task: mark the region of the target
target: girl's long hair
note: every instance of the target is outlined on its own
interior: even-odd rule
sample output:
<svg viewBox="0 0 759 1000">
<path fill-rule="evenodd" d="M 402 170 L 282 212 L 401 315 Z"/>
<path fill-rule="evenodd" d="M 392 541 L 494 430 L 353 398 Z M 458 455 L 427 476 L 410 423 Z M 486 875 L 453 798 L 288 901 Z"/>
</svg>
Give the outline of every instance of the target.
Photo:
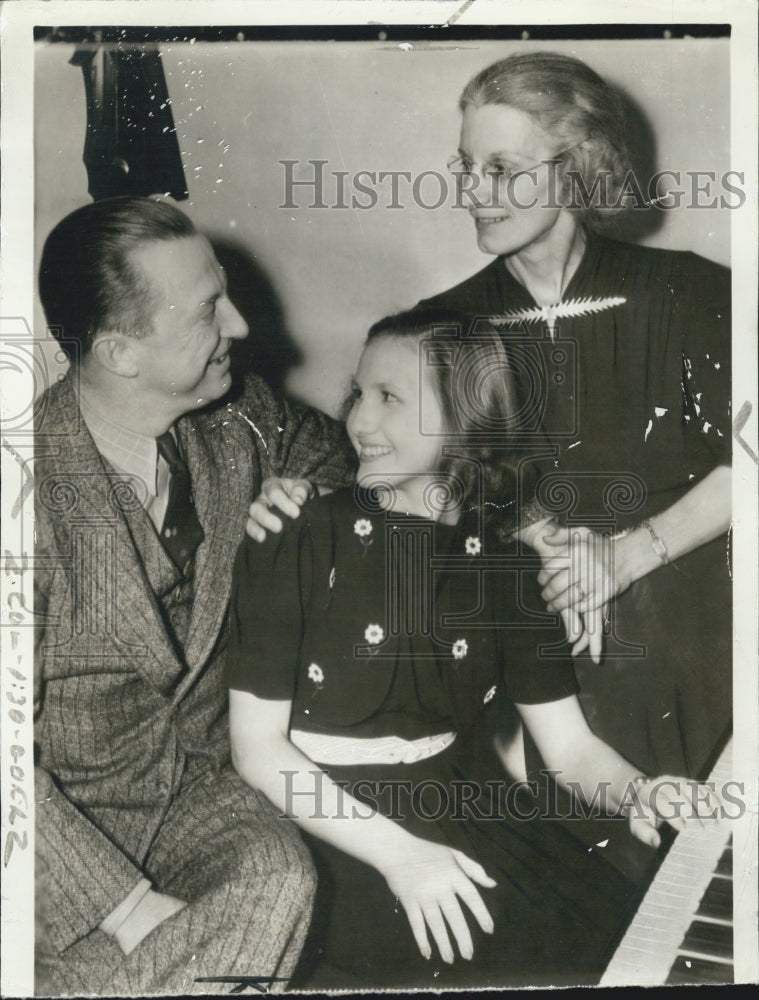
<svg viewBox="0 0 759 1000">
<path fill-rule="evenodd" d="M 519 416 L 512 363 L 498 332 L 486 322 L 446 309 L 416 309 L 385 317 L 370 328 L 367 343 L 381 337 L 417 340 L 419 350 L 419 373 L 429 372 L 444 418 L 447 434 L 441 445 L 440 467 L 442 489 L 450 494 L 450 505 L 463 504 L 464 508 L 480 507 L 484 516 L 496 515 L 503 525 L 516 518 L 517 470 L 512 442 Z M 347 401 L 343 412 L 346 417 L 351 401 Z"/>
</svg>

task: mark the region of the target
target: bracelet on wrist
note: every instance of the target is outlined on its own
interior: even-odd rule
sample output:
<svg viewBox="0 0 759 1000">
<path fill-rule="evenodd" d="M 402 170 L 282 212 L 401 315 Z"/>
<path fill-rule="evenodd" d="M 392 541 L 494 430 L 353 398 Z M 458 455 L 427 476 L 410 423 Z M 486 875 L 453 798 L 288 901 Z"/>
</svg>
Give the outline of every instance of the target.
<svg viewBox="0 0 759 1000">
<path fill-rule="evenodd" d="M 668 551 L 666 546 L 654 529 L 649 518 L 643 520 L 642 524 L 648 531 L 651 537 L 651 546 L 656 555 L 657 555 L 664 565 L 669 565 L 670 561 Z"/>
</svg>

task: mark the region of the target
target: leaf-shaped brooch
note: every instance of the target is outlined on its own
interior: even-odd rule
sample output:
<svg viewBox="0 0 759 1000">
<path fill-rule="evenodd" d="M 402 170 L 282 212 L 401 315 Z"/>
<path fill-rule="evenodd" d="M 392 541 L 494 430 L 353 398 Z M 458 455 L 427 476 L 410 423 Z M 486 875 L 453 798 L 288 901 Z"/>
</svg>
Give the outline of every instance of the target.
<svg viewBox="0 0 759 1000">
<path fill-rule="evenodd" d="M 550 305 L 527 308 L 507 312 L 498 316 L 489 317 L 490 324 L 497 328 L 502 326 L 541 321 L 545 322 L 553 340 L 556 318 L 572 318 L 597 313 L 624 304 L 627 298 L 622 297 L 606 297 L 600 298 L 586 297 L 566 300 Z"/>
</svg>

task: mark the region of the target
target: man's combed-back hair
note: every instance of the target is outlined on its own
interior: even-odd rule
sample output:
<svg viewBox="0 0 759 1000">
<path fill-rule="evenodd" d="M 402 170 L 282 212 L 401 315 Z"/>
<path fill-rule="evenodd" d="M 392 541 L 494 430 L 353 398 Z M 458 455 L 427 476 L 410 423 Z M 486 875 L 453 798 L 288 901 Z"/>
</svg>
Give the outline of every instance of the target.
<svg viewBox="0 0 759 1000">
<path fill-rule="evenodd" d="M 472 318 L 448 309 L 431 308 L 406 311 L 381 319 L 369 329 L 367 343 L 381 337 L 416 340 L 419 346 L 420 372 L 429 371 L 450 440 L 448 444 L 441 443 L 440 473 L 463 485 L 461 498 L 468 505 L 483 505 L 483 514 L 490 514 L 493 501 L 502 509 L 504 498 L 515 499 L 516 475 L 513 452 L 509 444 L 518 417 L 511 362 L 499 333 L 480 319 L 474 327 Z"/>
<path fill-rule="evenodd" d="M 605 207 L 581 203 L 577 205 L 588 227 L 597 229 L 609 224 L 613 216 L 624 210 L 622 195 L 631 167 L 627 143 L 627 127 L 621 98 L 597 73 L 579 59 L 548 51 L 514 54 L 485 68 L 469 81 L 462 93 L 459 104 L 462 113 L 470 106 L 501 105 L 517 109 L 532 116 L 541 128 L 556 138 L 561 149 L 566 151 L 560 158 L 589 193 L 598 177 L 605 177 Z"/>
<path fill-rule="evenodd" d="M 151 243 L 193 236 L 197 232 L 189 218 L 172 204 L 138 197 L 122 197 L 93 202 L 69 214 L 50 232 L 43 250 L 39 274 L 39 293 L 49 328 L 58 339 L 78 342 L 80 358 L 89 351 L 97 333 L 108 330 L 135 336 L 151 334 L 153 295 L 150 279 L 133 260 L 132 253 Z M 70 345 L 63 344 L 64 349 L 70 353 Z"/>
</svg>

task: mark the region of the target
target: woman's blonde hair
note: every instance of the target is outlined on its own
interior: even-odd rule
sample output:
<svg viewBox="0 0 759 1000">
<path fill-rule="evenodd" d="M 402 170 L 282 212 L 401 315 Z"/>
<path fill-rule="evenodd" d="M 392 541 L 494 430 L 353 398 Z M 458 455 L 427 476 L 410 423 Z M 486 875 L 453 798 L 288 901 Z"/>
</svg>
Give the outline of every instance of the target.
<svg viewBox="0 0 759 1000">
<path fill-rule="evenodd" d="M 459 104 L 461 111 L 489 104 L 513 107 L 532 116 L 540 127 L 557 138 L 564 153 L 560 156 L 565 166 L 565 196 L 572 184 L 573 192 L 568 204 L 582 213 L 584 223 L 592 229 L 602 228 L 617 214 L 625 210 L 622 195 L 632 168 L 627 146 L 625 117 L 621 98 L 599 75 L 578 59 L 550 52 L 536 52 L 512 55 L 489 66 L 472 78 L 463 90 Z M 594 193 L 594 185 L 599 197 L 584 197 Z M 598 179 L 603 179 L 604 185 L 598 186 Z"/>
</svg>

